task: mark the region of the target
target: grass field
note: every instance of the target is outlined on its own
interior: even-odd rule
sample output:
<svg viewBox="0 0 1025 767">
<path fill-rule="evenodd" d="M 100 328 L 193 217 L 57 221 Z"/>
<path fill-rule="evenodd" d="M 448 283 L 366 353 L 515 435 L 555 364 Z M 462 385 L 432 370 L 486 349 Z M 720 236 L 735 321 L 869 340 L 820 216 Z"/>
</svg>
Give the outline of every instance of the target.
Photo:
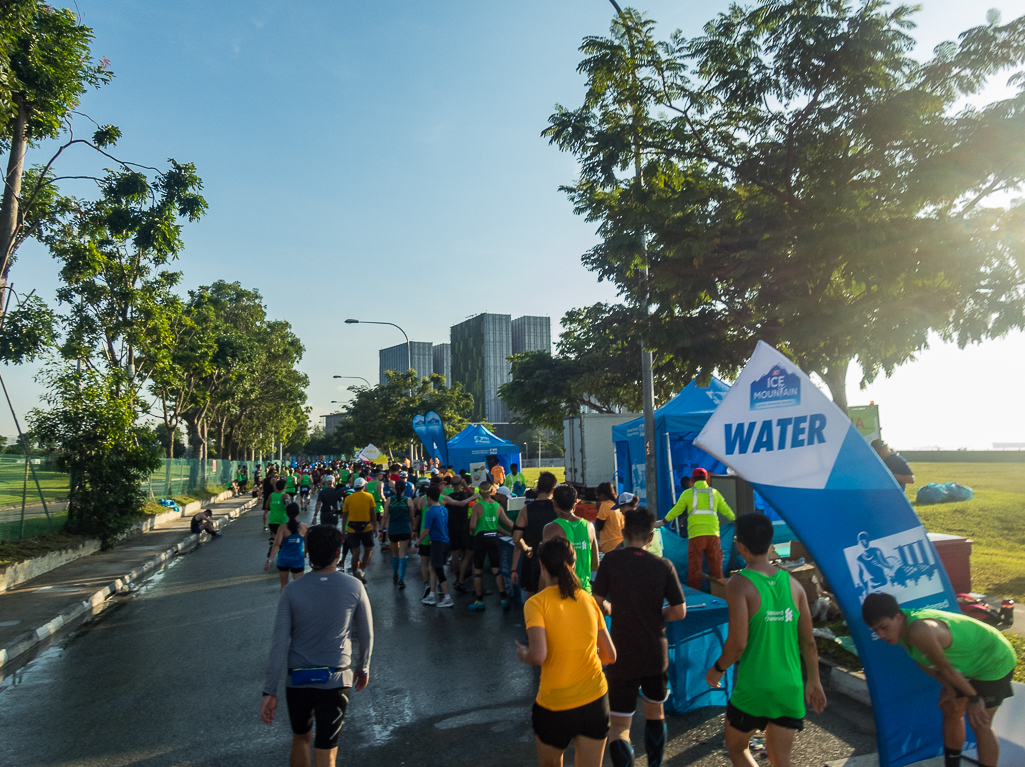
<svg viewBox="0 0 1025 767">
<path fill-rule="evenodd" d="M 523 468 L 522 473 L 526 476 L 528 487 L 533 487 L 542 471 L 550 471 L 555 474 L 557 479 L 561 484 L 565 479 L 565 467 L 552 467 L 550 468 Z"/>
<path fill-rule="evenodd" d="M 995 597 L 1009 597 L 1025 601 L 1025 481 L 1025 464 L 935 463 L 913 463 L 916 484 L 906 490 L 913 503 L 918 488 L 928 482 L 956 482 L 973 488 L 975 498 L 965 502 L 929 505 L 916 505 L 916 510 L 928 531 L 964 536 L 974 540 L 971 561 L 973 590 Z"/>
</svg>

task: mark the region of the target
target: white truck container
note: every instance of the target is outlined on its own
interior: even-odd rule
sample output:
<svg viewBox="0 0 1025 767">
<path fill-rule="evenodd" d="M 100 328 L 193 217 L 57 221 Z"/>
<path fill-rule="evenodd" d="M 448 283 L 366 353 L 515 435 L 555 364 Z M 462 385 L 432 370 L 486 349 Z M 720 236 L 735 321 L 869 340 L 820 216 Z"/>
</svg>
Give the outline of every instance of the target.
<svg viewBox="0 0 1025 767">
<path fill-rule="evenodd" d="M 577 417 L 564 419 L 565 478 L 567 482 L 593 489 L 603 482 L 613 482 L 615 477 L 615 450 L 612 435 L 613 427 L 633 420 L 641 416 L 631 413 L 609 414 L 588 413 Z"/>
</svg>

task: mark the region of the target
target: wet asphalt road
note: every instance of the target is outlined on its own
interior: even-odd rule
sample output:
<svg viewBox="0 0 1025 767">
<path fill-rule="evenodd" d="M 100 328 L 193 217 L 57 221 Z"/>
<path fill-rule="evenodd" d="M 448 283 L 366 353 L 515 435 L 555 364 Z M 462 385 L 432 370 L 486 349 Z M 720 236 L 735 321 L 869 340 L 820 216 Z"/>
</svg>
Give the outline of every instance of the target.
<svg viewBox="0 0 1025 767">
<path fill-rule="evenodd" d="M 278 589 L 277 573 L 263 573 L 267 539 L 258 510 L 230 525 L 222 539 L 207 544 L 161 571 L 135 595 L 38 655 L 0 685 L 0 763 L 6 767 L 238 766 L 255 767 L 288 765 L 290 735 L 283 699 L 273 728 L 265 727 L 257 717 Z M 405 592 L 393 588 L 388 556 L 377 550 L 368 573 L 376 639 L 369 688 L 352 696 L 341 738 L 339 764 L 447 765 L 536 765 L 529 714 L 536 687 L 536 672 L 516 661 L 513 641 L 524 636 L 522 611 L 501 612 L 494 597 L 483 615 L 465 610 L 470 598 L 458 596 L 454 610 L 421 606 L 419 571 L 411 559 Z M 866 708 L 836 698 L 824 715 L 813 718 L 796 742 L 794 765 L 822 765 L 826 760 L 875 750 Z M 670 719 L 666 765 L 728 766 L 722 747 L 722 709 L 707 709 Z M 643 717 L 637 715 L 632 733 L 635 744 L 643 744 Z"/>
</svg>

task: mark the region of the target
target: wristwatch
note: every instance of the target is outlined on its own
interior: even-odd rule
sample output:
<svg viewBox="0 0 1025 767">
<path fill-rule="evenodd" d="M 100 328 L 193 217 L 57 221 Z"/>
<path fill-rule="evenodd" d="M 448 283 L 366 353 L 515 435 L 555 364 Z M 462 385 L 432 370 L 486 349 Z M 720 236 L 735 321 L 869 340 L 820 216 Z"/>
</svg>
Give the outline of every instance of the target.
<svg viewBox="0 0 1025 767">
<path fill-rule="evenodd" d="M 975 704 L 980 702 L 981 698 L 978 694 L 970 696 L 969 695 L 968 702 L 971 704 Z"/>
<path fill-rule="evenodd" d="M 726 669 L 721 668 L 719 664 L 719 659 L 717 659 L 714 663 L 714 668 L 717 672 L 722 674 L 726 673 Z"/>
</svg>

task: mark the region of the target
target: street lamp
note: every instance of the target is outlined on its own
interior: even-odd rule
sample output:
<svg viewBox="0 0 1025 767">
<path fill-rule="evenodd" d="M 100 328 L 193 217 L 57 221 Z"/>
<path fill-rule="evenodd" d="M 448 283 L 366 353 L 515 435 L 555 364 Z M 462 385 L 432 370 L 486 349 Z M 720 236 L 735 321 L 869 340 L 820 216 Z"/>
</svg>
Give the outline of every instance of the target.
<svg viewBox="0 0 1025 767">
<path fill-rule="evenodd" d="M 371 385 L 367 379 L 357 376 L 348 376 L 334 375 L 333 378 L 336 379 L 341 379 L 345 378 L 350 379 L 356 379 L 364 381 L 367 384 L 368 388 L 372 388 Z"/>
<path fill-rule="evenodd" d="M 405 338 L 407 349 L 407 370 L 412 369 L 411 352 L 411 347 L 409 338 L 405 331 L 397 324 L 388 322 L 364 321 L 356 319 L 348 319 L 344 320 L 344 324 L 367 324 L 388 325 L 396 328 L 400 330 Z"/>
</svg>

